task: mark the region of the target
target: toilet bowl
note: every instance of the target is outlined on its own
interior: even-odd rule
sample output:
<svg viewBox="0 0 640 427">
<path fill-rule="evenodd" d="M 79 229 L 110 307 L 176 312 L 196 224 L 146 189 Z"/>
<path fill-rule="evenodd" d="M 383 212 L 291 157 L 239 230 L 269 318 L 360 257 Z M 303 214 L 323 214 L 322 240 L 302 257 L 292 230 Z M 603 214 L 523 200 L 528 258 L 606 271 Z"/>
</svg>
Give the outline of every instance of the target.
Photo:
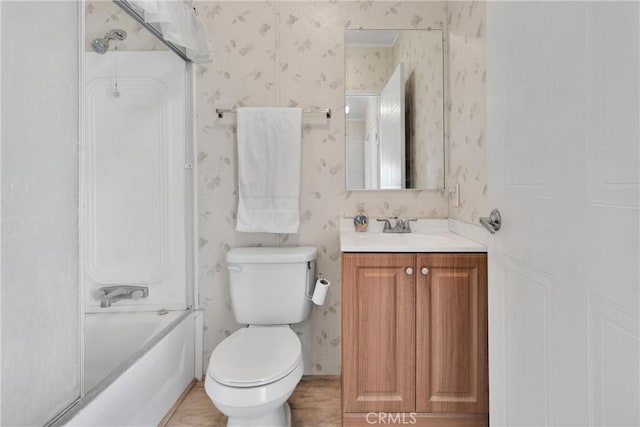
<svg viewBox="0 0 640 427">
<path fill-rule="evenodd" d="M 287 402 L 301 378 L 304 370 L 300 340 L 289 325 L 304 321 L 310 314 L 312 286 L 315 281 L 315 261 L 318 249 L 311 247 L 253 247 L 232 249 L 226 255 L 232 309 L 237 322 L 248 326 L 237 331 L 226 338 L 216 347 L 210 357 L 205 383 L 206 392 L 216 407 L 228 417 L 228 427 L 291 427 L 291 412 Z"/>
<path fill-rule="evenodd" d="M 229 418 L 227 425 L 231 427 L 287 427 L 291 425 L 291 415 L 287 401 L 304 373 L 300 340 L 287 324 L 283 326 L 254 326 L 241 329 L 222 341 L 211 355 L 205 385 L 205 390 L 217 408 Z"/>
</svg>

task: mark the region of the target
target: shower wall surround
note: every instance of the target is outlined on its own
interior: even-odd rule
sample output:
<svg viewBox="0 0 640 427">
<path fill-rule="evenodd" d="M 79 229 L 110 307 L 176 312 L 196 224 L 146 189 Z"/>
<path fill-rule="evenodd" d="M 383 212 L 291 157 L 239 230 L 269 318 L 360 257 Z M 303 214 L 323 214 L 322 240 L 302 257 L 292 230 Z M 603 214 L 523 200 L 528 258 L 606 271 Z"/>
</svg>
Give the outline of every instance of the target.
<svg viewBox="0 0 640 427">
<path fill-rule="evenodd" d="M 345 123 L 343 111 L 345 87 L 344 62 L 344 32 L 345 28 L 434 29 L 446 29 L 449 17 L 462 27 L 469 20 L 448 16 L 446 2 L 221 2 L 198 1 L 196 8 L 208 31 L 213 50 L 213 62 L 197 67 L 197 121 L 199 190 L 200 306 L 205 309 L 205 361 L 219 342 L 238 328 L 231 311 L 225 257 L 229 248 L 253 245 L 312 245 L 319 249 L 318 270 L 334 283 L 325 306 L 315 307 L 308 321 L 293 327 L 302 340 L 306 374 L 340 374 L 340 258 L 338 224 L 341 217 L 352 215 L 363 207 L 373 217 L 395 215 L 440 218 L 448 217 L 449 209 L 446 193 L 437 191 L 345 192 Z M 321 116 L 305 116 L 303 126 L 303 147 L 300 233 L 291 235 L 240 233 L 235 231 L 237 197 L 235 116 L 216 117 L 213 109 L 240 106 L 289 106 L 331 108 L 335 113 L 330 121 Z M 468 101 L 458 89 L 459 99 L 446 101 L 449 108 L 461 108 L 464 114 L 455 117 L 459 125 L 469 115 Z M 456 146 L 458 159 L 474 161 L 473 171 L 483 168 L 473 156 L 462 156 L 466 146 L 463 140 Z M 459 217 L 471 218 L 472 205 L 479 202 L 475 198 L 467 200 Z M 470 64 L 459 60 L 453 63 L 461 69 L 450 73 L 463 75 Z M 468 14 L 470 3 L 462 3 L 455 9 Z M 473 5 L 472 13 L 481 13 L 482 6 Z M 463 172 L 472 166 L 455 163 Z M 478 97 L 474 112 L 483 107 Z M 476 144 L 477 137 L 469 134 L 470 141 Z M 465 173 L 454 173 L 459 180 Z M 467 85 L 475 81 L 467 78 Z"/>
</svg>

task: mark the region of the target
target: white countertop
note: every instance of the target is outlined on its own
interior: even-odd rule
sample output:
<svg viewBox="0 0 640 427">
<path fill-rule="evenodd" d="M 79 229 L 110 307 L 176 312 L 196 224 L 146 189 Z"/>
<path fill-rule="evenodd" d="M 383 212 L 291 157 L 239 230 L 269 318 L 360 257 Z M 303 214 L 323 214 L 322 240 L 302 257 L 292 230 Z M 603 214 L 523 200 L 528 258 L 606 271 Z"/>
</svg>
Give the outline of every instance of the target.
<svg viewBox="0 0 640 427">
<path fill-rule="evenodd" d="M 412 233 L 383 233 L 383 223 L 378 221 L 374 218 L 369 218 L 369 226 L 367 232 L 355 232 L 352 218 L 343 218 L 340 223 L 340 244 L 342 252 L 471 252 L 487 252 L 487 246 L 459 235 L 450 231 L 448 219 L 420 219 L 416 222 L 411 222 Z"/>
</svg>

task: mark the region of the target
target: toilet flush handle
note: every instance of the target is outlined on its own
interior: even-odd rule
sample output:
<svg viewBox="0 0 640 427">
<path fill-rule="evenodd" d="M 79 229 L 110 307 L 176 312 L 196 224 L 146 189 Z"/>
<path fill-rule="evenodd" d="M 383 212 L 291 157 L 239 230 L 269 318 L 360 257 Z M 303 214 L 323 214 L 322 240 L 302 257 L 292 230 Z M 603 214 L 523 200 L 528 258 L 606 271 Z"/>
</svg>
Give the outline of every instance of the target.
<svg viewBox="0 0 640 427">
<path fill-rule="evenodd" d="M 228 265 L 227 268 L 230 271 L 241 272 L 242 270 L 242 268 L 240 266 L 236 265 Z"/>
</svg>

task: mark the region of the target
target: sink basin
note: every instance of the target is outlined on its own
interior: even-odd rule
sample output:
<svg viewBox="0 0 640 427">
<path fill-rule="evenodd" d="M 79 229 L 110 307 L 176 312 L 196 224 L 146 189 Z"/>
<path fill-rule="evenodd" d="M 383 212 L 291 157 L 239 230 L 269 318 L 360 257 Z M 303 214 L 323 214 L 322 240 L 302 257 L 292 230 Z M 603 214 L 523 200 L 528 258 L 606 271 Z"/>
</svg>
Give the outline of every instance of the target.
<svg viewBox="0 0 640 427">
<path fill-rule="evenodd" d="M 412 233 L 395 234 L 391 233 L 383 233 L 381 223 L 371 222 L 367 232 L 355 232 L 352 220 L 343 218 L 340 225 L 340 240 L 342 252 L 486 252 L 486 246 L 449 231 L 447 219 L 423 219 L 411 224 Z"/>
<path fill-rule="evenodd" d="M 442 232 L 434 232 L 430 233 L 424 232 L 414 232 L 406 234 L 378 233 L 364 232 L 366 233 L 356 233 L 352 236 L 349 236 L 355 244 L 364 245 L 391 244 L 408 246 L 406 245 L 427 244 L 432 245 L 443 244 L 447 244 L 450 239 Z"/>
</svg>

